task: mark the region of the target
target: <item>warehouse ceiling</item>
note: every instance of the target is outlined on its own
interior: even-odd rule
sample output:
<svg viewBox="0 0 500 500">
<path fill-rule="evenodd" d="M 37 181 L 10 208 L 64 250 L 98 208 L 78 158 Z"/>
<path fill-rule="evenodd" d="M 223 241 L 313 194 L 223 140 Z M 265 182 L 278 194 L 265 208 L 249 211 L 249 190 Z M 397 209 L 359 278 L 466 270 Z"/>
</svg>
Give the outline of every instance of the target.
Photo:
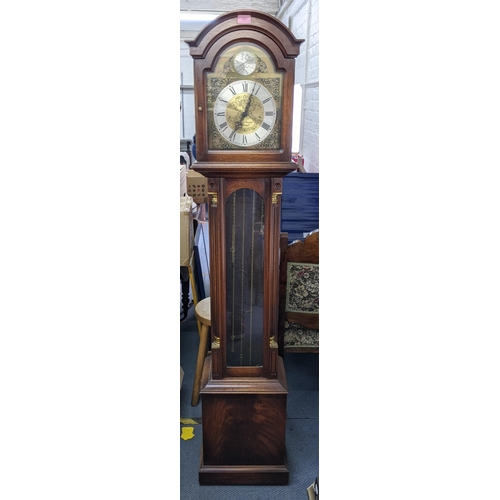
<svg viewBox="0 0 500 500">
<path fill-rule="evenodd" d="M 276 15 L 281 5 L 284 3 L 283 0 L 239 0 L 237 3 L 233 0 L 180 0 L 180 11 L 188 11 L 213 12 L 218 14 L 235 10 L 243 10 L 247 9 L 258 10 L 272 15 Z"/>
<path fill-rule="evenodd" d="M 219 15 L 234 10 L 243 10 L 248 9 L 261 11 L 271 15 L 276 16 L 281 6 L 285 2 L 282 0 L 249 0 L 251 1 L 240 0 L 236 3 L 232 0 L 180 0 L 180 11 L 181 15 L 180 24 L 180 28 L 181 32 L 197 32 L 208 22 Z"/>
</svg>

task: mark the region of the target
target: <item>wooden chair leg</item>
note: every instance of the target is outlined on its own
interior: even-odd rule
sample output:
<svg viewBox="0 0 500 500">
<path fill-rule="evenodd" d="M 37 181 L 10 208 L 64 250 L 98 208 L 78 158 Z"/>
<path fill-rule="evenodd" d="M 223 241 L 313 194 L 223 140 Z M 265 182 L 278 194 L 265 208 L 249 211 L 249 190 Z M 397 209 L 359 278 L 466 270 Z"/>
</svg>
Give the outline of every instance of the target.
<svg viewBox="0 0 500 500">
<path fill-rule="evenodd" d="M 194 380 L 193 388 L 191 406 L 197 406 L 199 401 L 199 394 L 200 390 L 203 367 L 207 351 L 207 344 L 209 329 L 209 325 L 202 324 L 200 332 L 200 339 L 197 358 L 195 375 Z"/>
</svg>

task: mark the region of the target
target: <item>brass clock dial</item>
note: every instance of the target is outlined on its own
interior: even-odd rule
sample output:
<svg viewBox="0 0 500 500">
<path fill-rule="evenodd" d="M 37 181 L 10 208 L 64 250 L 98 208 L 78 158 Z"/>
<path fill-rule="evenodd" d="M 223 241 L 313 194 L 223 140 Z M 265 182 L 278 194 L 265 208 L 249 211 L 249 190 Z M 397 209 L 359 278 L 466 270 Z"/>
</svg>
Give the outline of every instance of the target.
<svg viewBox="0 0 500 500">
<path fill-rule="evenodd" d="M 214 122 L 219 132 L 225 140 L 232 144 L 242 147 L 250 147 L 262 142 L 271 133 L 276 122 L 276 102 L 266 87 L 256 81 L 248 80 L 237 80 L 226 86 L 218 95 L 214 107 Z"/>
<path fill-rule="evenodd" d="M 278 150 L 282 149 L 281 136 L 281 121 L 284 73 L 276 69 L 274 61 L 264 48 L 252 43 L 239 43 L 228 47 L 218 58 L 213 70 L 206 73 L 206 96 L 208 149 L 212 151 L 243 150 Z"/>
</svg>

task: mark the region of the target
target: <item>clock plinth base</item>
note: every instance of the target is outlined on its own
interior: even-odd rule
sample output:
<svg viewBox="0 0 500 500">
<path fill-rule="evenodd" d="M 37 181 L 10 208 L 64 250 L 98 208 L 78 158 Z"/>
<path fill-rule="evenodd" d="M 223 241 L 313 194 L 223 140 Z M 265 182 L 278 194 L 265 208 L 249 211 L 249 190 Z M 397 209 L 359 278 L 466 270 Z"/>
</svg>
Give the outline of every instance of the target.
<svg viewBox="0 0 500 500">
<path fill-rule="evenodd" d="M 285 463 L 281 466 L 260 466 L 256 465 L 250 466 L 208 466 L 203 463 L 203 450 L 202 450 L 200 467 L 199 472 L 199 484 L 204 485 L 277 485 L 275 486 L 287 485 L 289 481 L 289 472 L 285 457 Z"/>
<path fill-rule="evenodd" d="M 211 356 L 208 356 L 205 363 L 201 390 L 203 442 L 200 461 L 199 482 L 205 485 L 284 485 L 288 483 L 289 475 L 285 448 L 287 387 L 282 357 L 278 359 L 278 375 L 276 379 L 268 379 L 253 377 L 230 377 L 215 380 L 211 378 Z"/>
</svg>

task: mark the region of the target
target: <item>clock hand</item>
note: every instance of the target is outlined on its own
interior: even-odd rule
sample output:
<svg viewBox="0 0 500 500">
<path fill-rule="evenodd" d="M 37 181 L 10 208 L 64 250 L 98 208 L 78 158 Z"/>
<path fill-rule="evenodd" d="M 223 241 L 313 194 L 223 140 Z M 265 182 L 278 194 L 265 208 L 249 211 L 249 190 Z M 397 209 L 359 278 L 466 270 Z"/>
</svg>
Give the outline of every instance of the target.
<svg viewBox="0 0 500 500">
<path fill-rule="evenodd" d="M 252 96 L 253 95 L 249 95 L 246 106 L 244 112 L 240 115 L 239 119 L 235 124 L 235 130 L 237 131 L 242 127 L 242 123 L 245 117 L 247 117 L 251 102 Z"/>
</svg>

